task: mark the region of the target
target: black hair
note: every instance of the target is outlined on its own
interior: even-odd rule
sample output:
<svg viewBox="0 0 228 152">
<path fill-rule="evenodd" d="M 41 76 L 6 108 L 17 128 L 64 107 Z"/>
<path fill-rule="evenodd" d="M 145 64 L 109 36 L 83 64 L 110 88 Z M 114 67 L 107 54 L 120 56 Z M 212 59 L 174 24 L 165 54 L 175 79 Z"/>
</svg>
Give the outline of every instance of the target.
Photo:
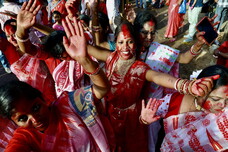
<svg viewBox="0 0 228 152">
<path fill-rule="evenodd" d="M 42 99 L 42 93 L 38 90 L 34 88 L 28 84 L 24 82 L 20 81 L 13 80 L 8 83 L 4 84 L 5 85 L 0 86 L 0 115 L 4 117 L 8 117 L 10 120 L 11 114 L 11 112 L 14 107 L 15 103 L 20 100 L 33 100 L 38 97 Z"/>
<path fill-rule="evenodd" d="M 48 52 L 49 53 L 55 58 L 61 58 L 61 55 L 66 51 L 63 45 L 63 36 L 66 36 L 66 33 L 63 31 L 55 31 L 50 34 L 51 35 L 46 36 L 42 42 L 42 43 L 44 47 L 44 51 Z"/>
<path fill-rule="evenodd" d="M 144 10 L 140 12 L 136 15 L 136 17 L 134 21 L 134 25 L 135 31 L 139 32 L 143 27 L 146 22 L 150 21 L 154 22 L 155 26 L 155 31 L 157 28 L 157 21 L 155 17 L 151 11 L 147 10 Z"/>
<path fill-rule="evenodd" d="M 7 25 L 8 25 L 12 26 L 15 31 L 16 31 L 16 20 L 14 19 L 10 19 L 6 21 L 5 22 L 3 27 L 3 31 Z M 15 24 L 12 24 L 13 23 Z"/>
<path fill-rule="evenodd" d="M 90 20 L 91 20 L 89 16 L 84 14 L 80 14 L 79 17 L 79 19 L 84 21 L 85 22 L 88 27 L 89 25 Z"/>
<path fill-rule="evenodd" d="M 51 14 L 53 15 L 56 14 L 62 16 L 62 15 L 59 11 L 55 11 Z"/>
<path fill-rule="evenodd" d="M 221 65 L 212 65 L 214 66 L 210 66 L 202 70 L 200 74 L 198 75 L 197 79 L 205 77 L 208 77 L 216 75 L 220 75 L 219 79 L 215 80 L 213 80 L 214 85 L 212 89 L 213 90 L 219 88 L 221 86 L 223 86 L 228 85 L 228 69 L 225 67 Z"/>
<path fill-rule="evenodd" d="M 133 25 L 128 21 L 127 20 L 123 20 L 118 26 L 117 24 L 117 28 L 115 30 L 115 41 L 116 41 L 118 36 L 121 31 L 122 33 L 122 26 L 125 25 L 126 25 L 130 33 L 133 38 L 134 42 L 136 45 L 136 58 L 138 58 L 140 54 L 139 50 L 138 52 L 137 49 L 139 44 L 136 40 L 136 37 Z"/>
<path fill-rule="evenodd" d="M 110 29 L 109 20 L 108 16 L 104 13 L 102 12 L 98 12 L 98 20 L 103 30 L 104 31 L 105 31 L 104 35 L 105 33 L 105 37 L 107 37 L 108 31 Z"/>
</svg>

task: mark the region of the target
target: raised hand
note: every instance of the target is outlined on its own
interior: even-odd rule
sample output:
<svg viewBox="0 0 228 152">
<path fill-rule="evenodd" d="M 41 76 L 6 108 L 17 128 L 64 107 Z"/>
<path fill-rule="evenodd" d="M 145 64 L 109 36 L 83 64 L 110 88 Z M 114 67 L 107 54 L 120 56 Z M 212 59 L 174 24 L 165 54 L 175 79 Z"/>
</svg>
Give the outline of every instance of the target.
<svg viewBox="0 0 228 152">
<path fill-rule="evenodd" d="M 132 4 L 130 3 L 128 4 L 125 5 L 124 13 L 125 11 L 124 16 L 130 23 L 134 23 L 134 21 L 136 17 L 136 13 L 134 9 Z"/>
<path fill-rule="evenodd" d="M 197 96 L 206 96 L 211 90 L 213 86 L 213 80 L 215 80 L 219 78 L 221 76 L 217 75 L 214 75 L 216 76 L 207 77 L 199 79 L 194 82 L 191 87 L 191 92 Z"/>
<path fill-rule="evenodd" d="M 65 48 L 67 52 L 71 57 L 79 62 L 82 60 L 80 59 L 84 59 L 88 56 L 87 51 L 87 46 L 86 40 L 84 34 L 83 28 L 80 22 L 78 21 L 77 21 L 76 17 L 73 17 L 73 23 L 70 21 L 68 17 L 66 17 L 66 21 L 63 21 L 63 26 L 65 30 L 67 37 L 64 37 L 63 39 L 63 43 Z"/>
<path fill-rule="evenodd" d="M 41 5 L 37 6 L 36 7 L 37 0 L 33 1 L 34 0 L 29 0 L 28 2 L 24 2 L 21 9 L 18 14 L 17 17 L 17 27 L 23 28 L 24 29 L 28 29 L 32 27 L 35 23 L 36 19 L 36 16 L 41 7 Z"/>
<path fill-rule="evenodd" d="M 204 32 L 200 32 L 196 34 L 196 37 L 198 41 L 198 44 L 201 45 L 205 44 L 205 39 L 204 41 L 203 35 L 206 33 Z M 214 24 L 214 20 L 217 16 L 218 15 L 214 15 L 212 18 L 208 18 L 211 23 L 213 26 L 214 27 L 218 24 L 219 24 L 220 21 L 219 21 L 215 23 Z"/>
<path fill-rule="evenodd" d="M 69 18 L 74 18 L 72 17 L 76 16 L 77 12 L 78 14 L 78 9 L 80 4 L 80 0 L 67 0 L 67 3 L 66 1 L 65 5 L 68 15 Z"/>
<path fill-rule="evenodd" d="M 161 103 L 161 100 L 157 100 L 156 98 L 150 98 L 146 106 L 145 107 L 145 102 L 146 101 L 142 100 L 142 107 L 141 114 L 140 118 L 143 123 L 146 124 L 150 124 L 158 120 L 159 118 L 160 120 L 160 116 L 156 116 L 156 114 L 157 110 Z"/>
</svg>

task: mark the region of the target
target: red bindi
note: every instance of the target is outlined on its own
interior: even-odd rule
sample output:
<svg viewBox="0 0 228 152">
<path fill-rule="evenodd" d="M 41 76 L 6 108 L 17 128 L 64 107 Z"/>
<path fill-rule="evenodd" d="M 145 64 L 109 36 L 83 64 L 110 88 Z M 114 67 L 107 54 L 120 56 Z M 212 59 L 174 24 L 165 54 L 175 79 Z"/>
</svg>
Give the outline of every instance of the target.
<svg viewBox="0 0 228 152">
<path fill-rule="evenodd" d="M 150 21 L 148 22 L 149 26 L 154 26 L 155 25 L 153 21 Z"/>
</svg>

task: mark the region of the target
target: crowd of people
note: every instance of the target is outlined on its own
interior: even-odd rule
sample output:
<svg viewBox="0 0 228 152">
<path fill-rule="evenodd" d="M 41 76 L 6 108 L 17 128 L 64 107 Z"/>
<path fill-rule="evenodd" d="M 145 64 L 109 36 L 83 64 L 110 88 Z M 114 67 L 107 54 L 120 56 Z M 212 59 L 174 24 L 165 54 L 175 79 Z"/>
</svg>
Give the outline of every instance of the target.
<svg viewBox="0 0 228 152">
<path fill-rule="evenodd" d="M 17 2 L 13 0 L 4 0 L 0 9 L 1 36 L 0 41 L 0 48 L 2 55 L 1 61 L 7 62 L 6 66 L 19 80 L 8 82 L 0 87 L 0 151 L 15 152 L 47 151 L 88 152 L 120 152 L 195 151 L 228 151 L 228 78 L 227 59 L 228 39 L 226 30 L 227 26 L 226 20 L 228 5 L 228 0 L 218 0 L 215 13 L 222 12 L 208 19 L 214 27 L 218 29 L 221 39 L 217 39 L 214 43 L 218 47 L 214 51 L 214 55 L 217 59 L 217 64 L 204 68 L 194 80 L 183 79 L 179 77 L 179 64 L 188 64 L 202 52 L 202 48 L 206 43 L 204 37 L 205 31 L 197 32 L 195 28 L 204 2 L 204 0 L 184 1 L 189 4 L 188 13 L 189 29 L 184 42 L 189 42 L 196 38 L 195 42 L 189 50 L 180 50 L 154 41 L 159 26 L 155 16 L 149 7 L 158 8 L 168 5 L 168 20 L 167 27 L 164 37 L 170 39 L 171 42 L 175 41 L 179 28 L 183 26 L 184 14 L 178 12 L 180 5 L 183 1 L 178 0 L 156 1 L 136 0 L 133 5 L 127 0 L 50 0 L 46 1 L 40 0 L 25 0 Z"/>
</svg>

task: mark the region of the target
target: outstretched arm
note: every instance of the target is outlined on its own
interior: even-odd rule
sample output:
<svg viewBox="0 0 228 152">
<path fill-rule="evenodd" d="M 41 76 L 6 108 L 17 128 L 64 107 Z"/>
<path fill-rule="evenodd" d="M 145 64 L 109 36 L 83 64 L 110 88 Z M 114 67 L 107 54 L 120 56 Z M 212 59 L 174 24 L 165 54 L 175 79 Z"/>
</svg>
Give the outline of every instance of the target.
<svg viewBox="0 0 228 152">
<path fill-rule="evenodd" d="M 102 70 L 99 66 L 98 63 L 94 62 L 90 57 L 87 52 L 87 46 L 86 40 L 84 34 L 83 28 L 80 22 L 77 21 L 76 17 L 73 17 L 73 23 L 70 21 L 68 17 L 66 17 L 66 21 L 63 21 L 63 26 L 66 32 L 67 37 L 64 37 L 63 42 L 65 48 L 67 52 L 71 57 L 72 58 L 76 60 L 83 66 L 85 73 L 89 75 L 94 85 L 93 84 L 93 89 L 95 96 L 99 99 L 101 99 L 107 92 L 110 88 L 109 82 L 106 76 Z"/>
<path fill-rule="evenodd" d="M 17 17 L 17 29 L 15 34 L 17 41 L 18 44 L 21 51 L 25 53 L 32 54 L 30 55 L 34 55 L 37 53 L 33 50 L 36 50 L 34 45 L 30 42 L 29 37 L 29 30 L 35 23 L 36 18 L 35 20 L 36 15 L 40 9 L 41 8 L 40 4 L 39 6 L 36 6 L 36 4 L 37 0 L 34 1 L 30 0 L 28 2 L 24 2 L 21 9 L 18 14 Z"/>
<path fill-rule="evenodd" d="M 146 74 L 146 80 L 149 81 L 153 82 L 161 86 L 168 88 L 175 89 L 179 92 L 185 94 L 190 94 L 194 96 L 204 96 L 210 92 L 213 86 L 213 80 L 215 80 L 219 78 L 219 75 L 203 78 L 197 80 L 193 80 L 179 79 L 172 76 L 168 74 L 154 71 L 152 70 L 148 70 Z"/>
</svg>

